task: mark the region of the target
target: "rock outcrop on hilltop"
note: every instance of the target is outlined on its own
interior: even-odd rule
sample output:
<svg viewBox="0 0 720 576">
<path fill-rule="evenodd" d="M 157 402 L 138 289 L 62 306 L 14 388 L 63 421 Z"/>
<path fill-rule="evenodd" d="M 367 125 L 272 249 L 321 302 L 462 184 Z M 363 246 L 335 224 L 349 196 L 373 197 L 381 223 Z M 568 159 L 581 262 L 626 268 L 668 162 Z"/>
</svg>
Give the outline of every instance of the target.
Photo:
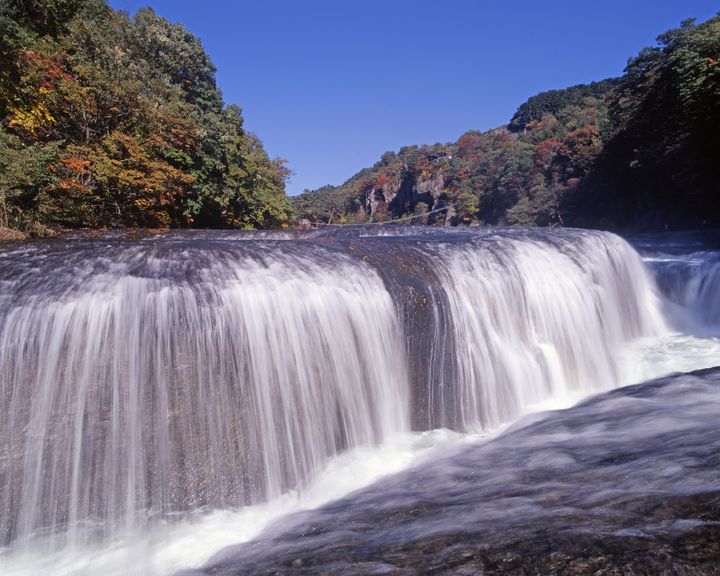
<svg viewBox="0 0 720 576">
<path fill-rule="evenodd" d="M 297 214 L 311 220 L 357 222 L 378 222 L 418 215 L 418 220 L 432 223 L 533 226 L 568 226 L 625 230 L 654 230 L 720 227 L 720 168 L 715 152 L 720 146 L 720 16 L 698 25 L 689 22 L 660 36 L 657 47 L 647 48 L 629 62 L 623 77 L 540 93 L 520 106 L 507 126 L 484 132 L 468 131 L 454 143 L 403 147 L 396 153 L 387 151 L 374 166 L 362 170 L 339 187 L 327 186 L 291 199 Z M 422 213 L 447 206 L 449 212 L 424 218 Z"/>
</svg>

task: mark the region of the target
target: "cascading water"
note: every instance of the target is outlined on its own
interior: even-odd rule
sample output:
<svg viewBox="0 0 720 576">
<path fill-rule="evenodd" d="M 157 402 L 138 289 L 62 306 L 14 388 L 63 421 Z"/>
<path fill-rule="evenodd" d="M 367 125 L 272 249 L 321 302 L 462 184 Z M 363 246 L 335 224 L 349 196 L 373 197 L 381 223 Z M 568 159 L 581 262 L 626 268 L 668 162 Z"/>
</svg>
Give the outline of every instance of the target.
<svg viewBox="0 0 720 576">
<path fill-rule="evenodd" d="M 407 427 L 407 380 L 398 326 L 391 298 L 372 269 L 341 254 L 304 253 L 271 245 L 197 246 L 181 243 L 161 246 L 151 242 L 141 246 L 75 246 L 49 254 L 6 254 L 2 261 L 5 282 L 0 320 L 0 381 L 2 396 L 1 537 L 5 542 L 25 538 L 39 529 L 50 529 L 73 542 L 84 528 L 108 536 L 119 529 L 133 531 L 147 522 L 149 515 L 201 508 L 235 507 L 272 498 L 308 479 L 328 457 L 353 446 L 378 443 Z"/>
<path fill-rule="evenodd" d="M 481 231 L 392 227 L 385 229 L 350 229 L 277 235 L 189 232 L 131 241 L 120 238 L 64 240 L 25 245 L 0 252 L 0 536 L 7 555 L 35 540 L 58 550 L 111 540 L 116 534 L 143 534 L 158 524 L 192 511 L 231 509 L 269 500 L 314 482 L 331 457 L 349 450 L 385 445 L 400 434 L 444 427 L 465 433 L 494 428 L 553 397 L 569 399 L 630 382 L 639 373 L 623 362 L 621 352 L 635 341 L 666 334 L 665 305 L 635 250 L 613 234 L 573 230 Z M 93 573 L 69 567 L 63 574 Z"/>
<path fill-rule="evenodd" d="M 690 311 L 698 321 L 710 324 L 720 324 L 720 300 L 717 296 L 720 292 L 720 254 L 716 252 L 703 251 L 684 255 L 658 255 L 652 258 L 652 266 L 659 286 L 671 301 Z"/>
<path fill-rule="evenodd" d="M 657 335 L 667 330 L 660 309 L 660 301 L 636 253 L 621 238 L 605 233 L 577 232 L 570 236 L 545 232 L 541 234 L 509 234 L 485 236 L 480 242 L 455 246 L 441 244 L 428 247 L 449 308 L 449 324 L 435 340 L 435 346 L 446 347 L 451 340 L 454 350 L 452 354 L 435 354 L 445 362 L 436 372 L 439 380 L 435 393 L 443 407 L 437 425 L 452 426 L 464 430 L 493 427 L 517 417 L 527 406 L 553 397 L 601 390 L 626 381 L 618 365 L 617 354 L 633 337 Z"/>
<path fill-rule="evenodd" d="M 681 316 L 690 316 L 680 318 L 680 323 L 687 319 L 697 325 L 714 326 L 720 325 L 720 248 L 720 233 L 716 231 L 678 233 L 665 235 L 644 235 L 632 239 L 643 255 L 661 291 L 669 301 L 681 307 Z"/>
</svg>

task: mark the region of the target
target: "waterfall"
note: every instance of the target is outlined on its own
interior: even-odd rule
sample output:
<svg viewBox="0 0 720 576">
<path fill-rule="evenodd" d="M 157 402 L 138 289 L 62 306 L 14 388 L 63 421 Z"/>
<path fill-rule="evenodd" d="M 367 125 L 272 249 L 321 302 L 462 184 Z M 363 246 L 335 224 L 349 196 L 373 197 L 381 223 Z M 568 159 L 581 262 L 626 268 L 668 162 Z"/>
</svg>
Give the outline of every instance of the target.
<svg viewBox="0 0 720 576">
<path fill-rule="evenodd" d="M 378 443 L 407 426 L 407 379 L 398 323 L 391 299 L 374 270 L 341 254 L 314 250 L 310 255 L 272 245 L 208 246 L 72 246 L 49 255 L 8 255 L 1 261 L 5 279 L 0 317 L 1 467 L 0 472 L 0 537 L 4 542 L 28 536 L 37 530 L 66 528 L 68 540 L 110 534 L 118 529 L 133 531 L 156 515 L 191 509 L 239 506 L 272 498 L 308 479 L 328 457 L 352 446 Z"/>
<path fill-rule="evenodd" d="M 720 297 L 720 253 L 712 251 L 698 251 L 685 255 L 660 254 L 651 258 L 651 265 L 660 288 L 669 299 L 692 313 L 697 321 L 703 324 L 720 324 Z"/>
<path fill-rule="evenodd" d="M 615 355 L 629 340 L 665 331 L 659 296 L 637 253 L 613 234 L 572 230 L 474 232 L 399 228 L 375 232 L 366 229 L 279 236 L 200 232 L 178 233 L 138 242 L 119 238 L 52 241 L 5 249 L 0 257 L 0 540 L 7 544 L 45 532 L 59 543 L 82 544 L 123 532 L 132 533 L 187 511 L 232 508 L 269 500 L 309 482 L 330 457 L 353 447 L 379 445 L 401 432 L 447 427 L 461 432 L 488 429 L 518 417 L 531 405 L 553 396 L 602 390 L 624 382 Z"/>
<path fill-rule="evenodd" d="M 623 382 L 616 356 L 629 340 L 641 336 L 657 335 L 666 331 L 659 297 L 637 254 L 625 241 L 611 234 L 596 232 L 555 233 L 547 231 L 541 234 L 520 233 L 485 236 L 481 241 L 457 246 L 435 245 L 428 248 L 450 311 L 432 346 L 444 349 L 453 347 L 452 354 L 434 351 L 441 367 L 433 366 L 437 381 L 433 388 L 439 408 L 430 411 L 435 414 L 435 426 L 451 426 L 464 430 L 491 428 L 518 417 L 528 405 L 541 402 L 548 397 L 603 390 Z"/>
</svg>

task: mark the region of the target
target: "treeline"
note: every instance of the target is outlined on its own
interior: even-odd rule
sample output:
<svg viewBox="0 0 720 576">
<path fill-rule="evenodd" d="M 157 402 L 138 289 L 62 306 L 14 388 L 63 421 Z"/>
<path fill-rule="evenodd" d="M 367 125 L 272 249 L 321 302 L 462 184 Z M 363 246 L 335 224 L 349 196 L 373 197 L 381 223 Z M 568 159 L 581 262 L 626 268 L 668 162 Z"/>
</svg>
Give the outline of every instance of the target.
<svg viewBox="0 0 720 576">
<path fill-rule="evenodd" d="M 215 82 L 215 69 L 199 40 L 180 25 L 170 23 L 149 9 L 142 9 L 132 18 L 109 7 L 104 0 L 0 0 L 0 226 L 41 233 L 46 226 L 188 226 L 248 228 L 276 226 L 290 220 L 291 208 L 283 190 L 288 172 L 282 160 L 271 160 L 256 137 L 243 129 L 241 109 L 225 105 Z"/>
<path fill-rule="evenodd" d="M 661 36 L 656 47 L 646 49 L 629 61 L 623 77 L 539 94 L 521 105 L 506 127 L 486 132 L 470 131 L 451 144 L 402 148 L 398 153 L 387 152 L 376 165 L 358 173 L 340 187 L 327 186 L 292 199 L 299 217 L 350 222 L 382 221 L 416 214 L 419 221 L 435 223 L 502 225 L 568 225 L 623 229 L 656 229 L 720 225 L 720 64 L 720 17 L 698 25 L 690 20 Z"/>
</svg>

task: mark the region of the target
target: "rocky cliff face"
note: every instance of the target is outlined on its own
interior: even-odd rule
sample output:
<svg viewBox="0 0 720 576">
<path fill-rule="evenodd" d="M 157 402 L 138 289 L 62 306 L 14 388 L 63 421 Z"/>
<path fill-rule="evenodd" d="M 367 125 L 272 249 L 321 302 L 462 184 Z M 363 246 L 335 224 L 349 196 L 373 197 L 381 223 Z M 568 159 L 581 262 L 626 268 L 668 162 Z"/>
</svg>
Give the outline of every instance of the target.
<svg viewBox="0 0 720 576">
<path fill-rule="evenodd" d="M 447 196 L 445 188 L 445 178 L 441 169 L 434 172 L 424 171 L 420 174 L 416 174 L 404 168 L 399 174 L 391 177 L 378 178 L 361 191 L 361 202 L 366 214 L 378 218 L 389 216 L 397 217 L 410 213 L 422 214 L 424 212 L 433 211 L 446 206 L 447 202 Z M 449 223 L 449 219 L 446 214 L 440 214 L 438 217 Z M 429 218 L 434 219 L 432 214 Z"/>
</svg>

